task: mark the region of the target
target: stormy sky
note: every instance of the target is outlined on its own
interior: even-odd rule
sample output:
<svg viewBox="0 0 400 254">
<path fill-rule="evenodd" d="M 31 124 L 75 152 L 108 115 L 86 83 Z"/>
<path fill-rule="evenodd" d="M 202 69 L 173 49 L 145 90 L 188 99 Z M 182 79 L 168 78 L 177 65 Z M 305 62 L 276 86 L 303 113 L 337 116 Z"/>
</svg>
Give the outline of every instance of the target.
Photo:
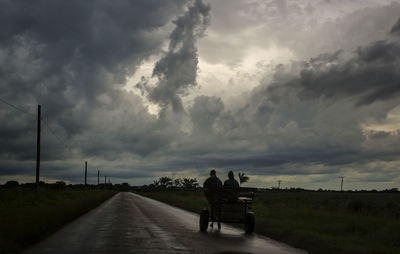
<svg viewBox="0 0 400 254">
<path fill-rule="evenodd" d="M 136 185 L 148 184 L 160 176 L 181 177 L 195 177 L 203 182 L 210 169 L 217 169 L 217 174 L 224 180 L 228 171 L 244 172 L 251 177 L 246 186 L 273 187 L 281 180 L 281 187 L 336 189 L 340 187 L 339 176 L 345 176 L 345 189 L 383 189 L 400 187 L 400 0 L 196 0 L 80 1 L 42 0 L 32 1 L 0 0 L 0 184 L 12 179 L 27 183 L 34 180 L 36 160 L 36 116 L 38 103 L 42 106 L 41 176 L 44 181 L 83 182 L 84 162 L 88 161 L 89 183 L 97 183 L 97 169 L 114 183 L 126 182 Z"/>
</svg>

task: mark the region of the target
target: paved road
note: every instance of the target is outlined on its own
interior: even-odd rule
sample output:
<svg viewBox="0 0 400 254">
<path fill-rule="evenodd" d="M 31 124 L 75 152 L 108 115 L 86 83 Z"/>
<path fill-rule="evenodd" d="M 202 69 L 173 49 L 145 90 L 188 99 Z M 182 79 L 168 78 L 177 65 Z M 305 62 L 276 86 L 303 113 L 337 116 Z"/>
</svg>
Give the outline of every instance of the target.
<svg viewBox="0 0 400 254">
<path fill-rule="evenodd" d="M 299 254 L 307 253 L 265 237 L 254 234 L 249 236 L 244 234 L 243 231 L 223 224 L 221 231 L 209 229 L 207 233 L 199 232 L 198 221 L 200 216 L 175 207 L 134 194 L 125 192 L 118 194 L 95 209 L 60 230 L 42 242 L 25 251 L 29 254 L 36 253 L 221 253 L 228 253 Z"/>
</svg>

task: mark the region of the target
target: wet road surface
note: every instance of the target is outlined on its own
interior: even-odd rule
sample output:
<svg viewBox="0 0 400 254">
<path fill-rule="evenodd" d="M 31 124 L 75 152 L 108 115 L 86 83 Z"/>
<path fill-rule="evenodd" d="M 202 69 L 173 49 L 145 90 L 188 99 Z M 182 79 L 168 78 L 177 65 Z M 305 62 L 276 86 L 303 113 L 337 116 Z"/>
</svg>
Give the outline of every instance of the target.
<svg viewBox="0 0 400 254">
<path fill-rule="evenodd" d="M 221 253 L 233 253 L 294 254 L 307 253 L 300 250 L 256 234 L 250 235 L 245 235 L 242 230 L 223 224 L 221 231 L 210 229 L 205 233 L 199 231 L 199 215 L 150 199 L 132 193 L 124 192 L 116 195 L 98 207 L 60 230 L 42 242 L 23 252 L 28 254 L 37 253 Z"/>
</svg>

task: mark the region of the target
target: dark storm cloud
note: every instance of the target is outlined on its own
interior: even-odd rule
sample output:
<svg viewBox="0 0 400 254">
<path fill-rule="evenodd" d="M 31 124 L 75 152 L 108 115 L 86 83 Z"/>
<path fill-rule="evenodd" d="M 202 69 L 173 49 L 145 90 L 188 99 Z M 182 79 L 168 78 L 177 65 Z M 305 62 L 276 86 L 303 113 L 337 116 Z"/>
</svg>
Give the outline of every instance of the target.
<svg viewBox="0 0 400 254">
<path fill-rule="evenodd" d="M 200 132 L 204 132 L 207 134 L 213 133 L 213 127 L 216 120 L 224 108 L 224 105 L 221 99 L 216 97 L 200 96 L 195 98 L 193 105 L 189 110 L 189 111 L 194 128 L 193 133 Z"/>
<path fill-rule="evenodd" d="M 2 1 L 1 11 L 2 23 L 1 31 L 2 47 L 2 73 L 7 75 L 2 75 L 2 93 L 6 87 L 9 94 L 18 93 L 25 88 L 36 96 L 38 101 L 47 100 L 56 105 L 57 110 L 64 105 L 72 106 L 66 90 L 71 86 L 78 91 L 73 91 L 73 96 L 82 97 L 91 101 L 99 93 L 114 89 L 108 83 L 123 84 L 127 71 L 131 72 L 135 69 L 127 70 L 128 65 L 132 68 L 144 58 L 157 50 L 163 39 L 148 32 L 154 29 L 160 28 L 171 18 L 171 14 L 178 8 L 178 1 L 138 1 L 134 3 L 129 1 L 121 1 L 112 4 L 104 1 L 92 1 L 88 2 L 76 1 L 37 1 L 33 2 L 21 1 Z"/>
<path fill-rule="evenodd" d="M 287 133 L 281 134 L 275 138 L 280 139 L 279 144 L 275 143 L 269 131 L 265 131 L 263 135 L 259 133 L 255 134 L 257 138 L 244 145 L 238 145 L 238 140 L 244 140 L 248 141 L 254 133 L 250 133 L 243 129 L 239 135 L 237 132 L 235 137 L 227 135 L 221 138 L 224 134 L 215 135 L 211 132 L 207 133 L 212 142 L 202 142 L 197 140 L 197 146 L 185 146 L 186 151 L 179 150 L 175 153 L 170 153 L 171 158 L 175 159 L 165 163 L 163 167 L 178 168 L 206 168 L 210 167 L 227 168 L 245 168 L 256 174 L 279 174 L 306 174 L 308 170 L 304 170 L 304 165 L 321 165 L 334 166 L 338 168 L 356 161 L 365 161 L 379 159 L 394 159 L 397 151 L 387 152 L 381 155 L 365 152 L 350 145 L 341 144 L 315 135 L 312 140 L 307 140 L 303 138 L 293 135 L 286 140 L 281 137 Z M 289 165 L 300 165 L 293 170 Z M 299 130 L 299 136 L 303 134 L 304 130 Z M 300 140 L 302 143 L 298 144 Z M 298 173 L 292 171 L 298 171 Z"/>
<path fill-rule="evenodd" d="M 235 109 L 224 108 L 224 104 L 214 97 L 201 96 L 197 97 L 189 111 L 193 126 L 192 137 L 187 138 L 185 145 L 170 152 L 190 159 L 171 162 L 176 167 L 194 167 L 198 168 L 221 167 L 245 168 L 254 174 L 333 174 L 357 162 L 364 166 L 375 161 L 396 161 L 400 152 L 400 140 L 398 134 L 386 132 L 366 134 L 361 125 L 370 119 L 385 120 L 388 112 L 399 105 L 400 81 L 399 71 L 400 61 L 400 46 L 398 40 L 381 40 L 359 48 L 350 55 L 340 51 L 329 54 L 324 54 L 304 62 L 296 62 L 288 66 L 277 65 L 272 81 L 263 81 L 253 91 L 249 97 L 243 99 L 242 106 Z M 197 138 L 202 129 L 207 135 Z M 318 165 L 323 165 L 327 168 L 318 169 Z M 297 169 L 293 169 L 292 164 L 299 165 Z"/>
<path fill-rule="evenodd" d="M 278 66 L 273 81 L 269 83 L 263 83 L 253 91 L 245 106 L 235 116 L 242 125 L 247 119 L 259 127 L 251 130 L 259 137 L 264 137 L 265 141 L 264 146 L 266 158 L 276 155 L 278 165 L 293 162 L 302 162 L 297 158 L 304 158 L 303 164 L 314 163 L 328 165 L 343 165 L 361 161 L 366 162 L 377 160 L 396 160 L 400 149 L 393 144 L 400 145 L 397 133 L 389 133 L 371 134 L 371 140 L 367 140 L 360 125 L 368 119 L 385 119 L 389 111 L 400 104 L 398 97 L 400 93 L 400 43 L 396 40 L 382 40 L 366 46 L 359 47 L 351 57 L 339 51 L 333 54 L 323 54 L 306 62 L 296 63 L 289 67 Z M 243 130 L 242 139 L 251 139 L 251 135 Z M 373 141 L 384 134 L 389 135 L 378 143 Z M 272 164 L 265 160 L 265 165 Z M 293 70 L 298 70 L 295 76 Z M 259 140 L 254 142 L 262 144 Z"/>
<path fill-rule="evenodd" d="M 25 175 L 33 175 L 35 171 L 34 170 L 36 165 L 35 162 L 23 161 L 17 163 L 16 164 L 14 160 L 8 160 L 3 157 L 1 163 L 1 175 L 14 175 L 18 174 Z"/>
<path fill-rule="evenodd" d="M 396 24 L 392 27 L 391 32 L 393 34 L 399 35 L 400 31 L 400 17 Z"/>
<path fill-rule="evenodd" d="M 237 66 L 243 59 L 251 47 L 267 48 L 276 46 L 288 49 L 299 59 L 307 59 L 323 53 L 335 51 L 339 49 L 348 50 L 353 50 L 360 46 L 383 38 L 397 19 L 400 12 L 400 5 L 398 1 L 342 1 L 336 0 L 329 3 L 323 0 L 294 0 L 290 1 L 278 0 L 243 1 L 239 0 L 211 0 L 212 10 L 212 24 L 209 29 L 212 36 L 204 38 L 198 48 L 203 60 L 212 63 L 225 63 L 231 66 Z M 248 32 L 254 29 L 254 33 Z"/>
<path fill-rule="evenodd" d="M 72 156 L 70 149 L 63 152 L 64 142 L 76 149 L 89 152 L 90 148 L 84 146 L 85 137 L 93 136 L 98 140 L 106 139 L 101 144 L 109 143 L 103 149 L 107 150 L 111 143 L 108 137 L 115 137 L 115 134 L 101 133 L 110 122 L 112 115 L 123 114 L 122 100 L 127 104 L 126 108 L 135 106 L 136 110 L 130 113 L 130 117 L 139 119 L 143 122 L 148 123 L 154 120 L 148 114 L 139 97 L 124 98 L 127 94 L 120 89 L 126 82 L 126 77 L 134 72 L 138 64 L 149 56 L 160 51 L 165 38 L 164 26 L 181 12 L 187 1 L 178 0 L 168 1 L 144 0 L 146 1 L 120 1 L 116 2 L 96 1 L 0 1 L 0 94 L 2 98 L 22 108 L 33 115 L 25 115 L 3 104 L 0 109 L 1 125 L 1 157 L 19 160 L 31 160 L 35 158 L 36 104 L 42 104 L 42 117 L 61 139 L 61 144 L 50 132 L 42 122 L 42 127 L 44 134 L 42 156 L 43 160 L 61 159 L 68 154 Z M 102 126 L 94 126 L 98 116 L 103 118 Z M 139 151 L 150 148 L 134 147 L 132 152 Z M 138 136 L 140 131 L 130 124 Z"/>
<path fill-rule="evenodd" d="M 43 125 L 43 172 L 46 177 L 82 181 L 83 162 L 88 159 L 91 174 L 97 170 L 114 178 L 154 178 L 167 172 L 194 172 L 201 175 L 209 168 L 231 169 L 245 169 L 245 173 L 257 175 L 281 175 L 338 174 L 344 168 L 357 167 L 358 172 L 367 172 L 367 163 L 395 161 L 400 153 L 400 132 L 380 131 L 366 131 L 361 127 L 369 121 L 384 121 L 391 110 L 399 105 L 400 46 L 396 36 L 361 46 L 349 55 L 345 48 L 333 53 L 319 54 L 308 61 L 275 66 L 271 80 L 266 76 L 254 90 L 235 99 L 234 106 L 215 96 L 193 96 L 186 105 L 181 99 L 195 86 L 198 64 L 197 41 L 204 36 L 210 17 L 210 6 L 202 1 L 119 1 L 115 3 L 104 1 L 42 1 L 0 1 L 0 96 L 32 114 L 23 114 L 5 105 L 0 107 L 0 175 L 31 174 L 34 168 L 35 151 L 36 103 L 43 105 L 43 117 L 60 138 L 61 142 Z M 148 100 L 162 108 L 158 116 L 150 114 L 143 97 L 122 89 L 128 76 L 134 72 L 140 63 L 157 55 L 162 55 L 152 71 L 156 82 L 146 76 L 138 85 Z M 282 14 L 287 25 L 295 22 L 306 9 L 298 9 L 294 1 L 291 5 L 269 0 L 272 4 L 270 21 Z M 244 30 L 255 25 L 265 8 L 258 11 L 256 1 L 248 8 L 260 12 L 258 16 L 245 15 L 245 22 L 231 17 L 228 32 L 241 23 Z M 363 19 L 352 21 L 343 36 L 337 35 L 342 41 L 365 17 L 382 16 L 379 10 L 368 9 Z M 270 33 L 284 43 L 296 26 L 281 30 L 279 26 L 272 26 L 276 34 Z M 383 13 L 395 12 L 400 5 L 392 4 L 392 10 L 386 6 Z M 392 35 L 397 33 L 397 24 L 386 28 Z M 170 45 L 165 53 L 161 48 L 168 39 Z M 307 44 L 311 37 L 303 43 L 308 47 L 307 56 L 314 47 Z M 236 0 L 231 8 L 247 5 Z M 387 19 L 372 26 L 382 27 Z M 356 42 L 364 40 L 365 35 L 355 38 Z M 225 24 L 217 23 L 219 29 L 223 30 Z M 337 22 L 322 29 L 334 27 Z M 309 8 L 310 14 L 318 12 Z M 292 17 L 298 11 L 300 16 Z"/>
<path fill-rule="evenodd" d="M 173 112 L 182 112 L 183 108 L 181 96 L 186 94 L 189 87 L 197 86 L 196 80 L 198 59 L 196 43 L 197 39 L 203 36 L 206 28 L 209 23 L 209 16 L 210 6 L 201 0 L 196 0 L 192 6 L 190 6 L 185 14 L 174 21 L 176 26 L 170 35 L 170 43 L 166 55 L 159 60 L 156 64 L 153 71 L 153 77 L 158 77 L 158 83 L 153 87 L 149 86 L 147 79 L 144 78 L 136 87 L 147 91 L 149 100 L 160 105 L 163 110 L 162 114 L 168 106 L 172 106 Z"/>
<path fill-rule="evenodd" d="M 19 92 L 22 86 L 37 92 L 37 96 L 44 92 L 48 93 L 58 91 L 60 95 L 56 100 L 65 99 L 65 91 L 72 81 L 77 82 L 73 85 L 80 90 L 74 96 L 84 96 L 91 100 L 95 95 L 113 88 L 106 86 L 111 82 L 122 84 L 125 79 L 126 67 L 130 65 L 133 67 L 145 57 L 157 50 L 162 38 L 158 38 L 148 32 L 162 26 L 171 18 L 170 14 L 178 8 L 177 1 L 142 1 L 138 2 L 122 1 L 111 3 L 100 1 L 83 2 L 79 1 L 38 1 L 34 2 L 18 1 L 2 1 L 1 16 L 3 25 L 1 34 L 4 60 L 10 60 L 7 65 L 2 65 L 2 70 L 6 69 L 9 73 L 8 81 L 21 86 L 7 87 Z M 24 72 L 24 68 L 15 74 L 15 67 L 32 67 Z"/>
<path fill-rule="evenodd" d="M 312 59 L 307 64 L 307 68 L 302 71 L 298 80 L 291 81 L 293 86 L 298 86 L 303 94 L 307 96 L 320 96 L 331 97 L 356 96 L 356 105 L 370 104 L 378 100 L 392 99 L 399 95 L 400 89 L 399 81 L 400 79 L 399 69 L 400 57 L 400 46 L 398 42 L 378 41 L 367 47 L 363 47 L 358 49 L 354 57 L 341 63 L 340 56 L 332 56 L 326 57 L 325 55 Z"/>
<path fill-rule="evenodd" d="M 93 166 L 89 160 L 87 169 L 88 177 L 88 182 L 91 183 L 90 179 L 92 179 L 92 183 L 97 183 L 97 175 L 98 169 L 100 172 L 100 183 L 104 181 L 104 176 L 107 176 L 107 179 L 111 178 L 111 182 L 112 180 L 118 178 L 124 180 L 131 178 L 153 178 L 154 174 L 150 171 L 130 170 L 121 170 L 120 168 L 112 169 L 108 168 L 103 165 L 97 166 L 99 165 Z M 67 179 L 72 182 L 77 183 L 82 183 L 84 179 L 84 164 L 80 164 L 68 165 L 61 166 L 60 164 L 52 164 L 48 165 L 43 165 L 42 172 L 44 174 L 49 178 L 60 179 Z"/>
</svg>

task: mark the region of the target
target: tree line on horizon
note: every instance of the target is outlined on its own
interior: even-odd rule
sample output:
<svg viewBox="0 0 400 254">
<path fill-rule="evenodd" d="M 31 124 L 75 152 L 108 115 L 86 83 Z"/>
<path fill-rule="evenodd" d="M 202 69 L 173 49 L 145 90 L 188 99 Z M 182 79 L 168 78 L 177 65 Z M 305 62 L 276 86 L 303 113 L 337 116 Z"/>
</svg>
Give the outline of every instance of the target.
<svg viewBox="0 0 400 254">
<path fill-rule="evenodd" d="M 175 179 L 171 177 L 166 176 L 162 176 L 155 180 L 154 180 L 152 184 L 147 185 L 143 185 L 142 187 L 152 189 L 173 189 L 171 188 L 178 189 L 195 189 L 201 187 L 201 185 L 198 181 L 197 178 L 187 177 L 182 178 L 180 177 Z M 238 173 L 239 183 L 242 184 L 249 181 L 250 178 L 243 173 Z"/>
</svg>

